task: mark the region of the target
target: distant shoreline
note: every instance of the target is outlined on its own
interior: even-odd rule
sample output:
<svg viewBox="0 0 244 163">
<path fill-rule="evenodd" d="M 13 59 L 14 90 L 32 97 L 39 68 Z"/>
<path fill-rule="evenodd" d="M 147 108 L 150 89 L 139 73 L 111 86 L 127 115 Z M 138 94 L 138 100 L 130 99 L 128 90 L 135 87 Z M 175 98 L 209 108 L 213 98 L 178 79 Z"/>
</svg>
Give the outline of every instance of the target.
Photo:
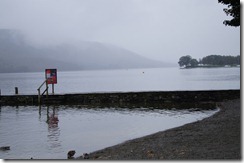
<svg viewBox="0 0 244 163">
<path fill-rule="evenodd" d="M 200 68 L 240 68 L 240 65 L 231 66 L 229 65 L 222 66 L 214 65 L 211 65 L 207 66 L 187 66 L 179 69 L 185 69 Z"/>
</svg>

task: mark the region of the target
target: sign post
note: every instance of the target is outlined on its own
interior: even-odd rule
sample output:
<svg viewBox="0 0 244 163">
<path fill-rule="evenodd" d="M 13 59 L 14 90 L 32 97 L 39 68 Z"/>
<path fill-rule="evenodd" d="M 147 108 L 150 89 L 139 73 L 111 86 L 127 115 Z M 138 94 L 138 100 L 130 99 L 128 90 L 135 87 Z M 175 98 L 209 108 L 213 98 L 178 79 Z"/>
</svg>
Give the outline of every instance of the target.
<svg viewBox="0 0 244 163">
<path fill-rule="evenodd" d="M 46 69 L 45 72 L 46 84 L 49 85 L 47 84 L 52 84 L 52 92 L 54 95 L 54 84 L 57 84 L 57 69 Z"/>
<path fill-rule="evenodd" d="M 54 84 L 52 84 L 52 94 L 54 94 Z"/>
</svg>

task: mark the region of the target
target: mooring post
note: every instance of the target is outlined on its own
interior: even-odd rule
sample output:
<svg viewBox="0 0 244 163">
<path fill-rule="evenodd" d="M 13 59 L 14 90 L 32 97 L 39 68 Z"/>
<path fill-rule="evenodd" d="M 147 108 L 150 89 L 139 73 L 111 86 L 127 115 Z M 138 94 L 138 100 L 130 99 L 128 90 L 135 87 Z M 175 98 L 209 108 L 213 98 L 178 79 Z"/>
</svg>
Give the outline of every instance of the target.
<svg viewBox="0 0 244 163">
<path fill-rule="evenodd" d="M 18 95 L 18 87 L 15 87 L 15 95 Z"/>
</svg>

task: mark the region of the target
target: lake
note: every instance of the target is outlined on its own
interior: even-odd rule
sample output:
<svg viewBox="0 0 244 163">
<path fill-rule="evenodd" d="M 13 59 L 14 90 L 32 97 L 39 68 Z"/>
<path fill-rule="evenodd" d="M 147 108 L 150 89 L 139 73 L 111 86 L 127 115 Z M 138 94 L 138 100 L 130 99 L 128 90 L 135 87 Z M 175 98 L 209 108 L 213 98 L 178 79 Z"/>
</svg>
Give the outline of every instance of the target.
<svg viewBox="0 0 244 163">
<path fill-rule="evenodd" d="M 201 108 L 194 108 L 178 110 L 171 108 L 93 108 L 82 106 L 40 106 L 21 106 L 17 107 L 3 106 L 0 109 L 0 146 L 10 146 L 12 150 L 6 151 L 0 151 L 0 158 L 5 159 L 28 159 L 32 157 L 35 159 L 66 159 L 66 155 L 68 151 L 73 149 L 77 151 L 77 156 L 120 143 L 135 138 L 151 134 L 160 131 L 190 123 L 210 116 L 217 112 L 219 108 L 208 108 L 212 110 L 201 110 Z M 99 92 L 116 92 L 159 91 L 190 90 L 217 90 L 240 89 L 240 68 L 210 68 L 180 69 L 176 68 L 131 69 L 116 70 L 82 71 L 58 72 L 58 82 L 55 86 L 55 93 L 76 93 Z M 45 76 L 44 71 L 36 73 L 0 73 L 0 87 L 2 95 L 13 95 L 15 86 L 19 88 L 19 94 L 37 94 L 37 89 L 44 80 Z"/>
<path fill-rule="evenodd" d="M 160 131 L 179 126 L 205 118 L 212 115 L 219 110 L 215 108 L 210 108 L 211 110 L 204 110 L 200 111 L 193 108 L 188 110 L 162 109 L 135 108 L 131 109 L 125 108 L 91 108 L 89 109 L 83 106 L 43 106 L 40 108 L 37 106 L 20 106 L 18 107 L 2 106 L 0 110 L 0 146 L 10 146 L 10 151 L 0 151 L 0 159 L 30 159 L 31 157 L 35 159 L 66 159 L 68 151 L 73 149 L 77 152 L 76 156 L 80 156 L 84 153 L 87 153 L 120 143 L 135 138 L 151 134 Z"/>
<path fill-rule="evenodd" d="M 217 90 L 236 89 L 240 89 L 240 68 L 206 68 L 184 69 L 179 69 L 177 66 L 172 68 L 163 68 L 141 69 L 106 70 L 88 71 L 77 71 L 57 72 L 58 82 L 55 86 L 55 93 L 76 93 L 99 92 L 114 92 L 159 91 L 184 90 Z M 45 78 L 44 70 L 43 72 L 33 73 L 0 73 L 0 87 L 2 95 L 11 95 L 15 93 L 15 87 L 19 88 L 19 94 L 37 94 L 37 89 L 43 82 Z"/>
</svg>

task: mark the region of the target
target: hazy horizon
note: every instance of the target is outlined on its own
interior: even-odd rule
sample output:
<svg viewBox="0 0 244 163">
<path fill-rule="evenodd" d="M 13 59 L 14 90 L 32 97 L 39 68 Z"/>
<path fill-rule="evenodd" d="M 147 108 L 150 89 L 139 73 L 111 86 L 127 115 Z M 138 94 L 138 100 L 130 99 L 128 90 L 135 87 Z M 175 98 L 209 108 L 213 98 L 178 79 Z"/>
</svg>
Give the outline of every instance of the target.
<svg viewBox="0 0 244 163">
<path fill-rule="evenodd" d="M 155 60 L 173 63 L 177 62 L 181 56 L 190 55 L 194 58 L 198 59 L 211 54 L 226 55 L 240 55 L 240 27 L 229 27 L 224 25 L 223 21 L 230 18 L 222 10 L 228 6 L 220 4 L 217 0 L 207 0 L 203 1 L 189 0 L 117 0 L 105 0 L 101 1 L 97 0 L 38 0 L 34 1 L 28 0 L 0 0 L 0 29 L 14 29 L 22 31 L 30 43 L 36 46 L 45 45 L 55 45 L 67 42 L 85 41 L 98 42 L 109 44 L 126 49 L 145 57 Z"/>
</svg>

